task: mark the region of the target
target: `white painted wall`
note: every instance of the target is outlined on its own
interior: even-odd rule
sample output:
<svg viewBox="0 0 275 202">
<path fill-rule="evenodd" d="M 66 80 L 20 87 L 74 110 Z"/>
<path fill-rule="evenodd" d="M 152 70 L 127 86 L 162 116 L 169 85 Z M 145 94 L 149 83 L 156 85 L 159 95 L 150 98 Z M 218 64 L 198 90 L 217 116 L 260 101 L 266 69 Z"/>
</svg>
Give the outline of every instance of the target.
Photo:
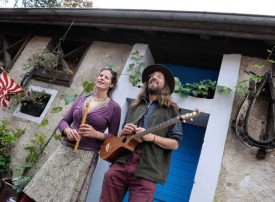
<svg viewBox="0 0 275 202">
<path fill-rule="evenodd" d="M 214 98 L 210 106 L 210 116 L 207 127 L 199 161 L 194 181 L 192 192 L 190 198 L 190 202 L 212 202 L 214 198 L 220 170 L 226 138 L 228 131 L 229 126 L 230 118 L 232 112 L 234 96 L 233 94 L 227 95 L 223 95 L 216 92 Z M 237 84 L 241 59 L 241 55 L 224 55 L 219 75 L 218 81 L 218 85 L 222 85 L 230 87 L 234 89 Z M 202 109 L 206 106 L 202 105 Z"/>
<path fill-rule="evenodd" d="M 183 99 L 173 92 L 172 96 L 174 101 L 182 108 L 192 110 L 196 108 L 199 108 L 201 112 L 210 114 L 205 136 L 204 143 L 202 147 L 201 154 L 198 165 L 190 200 L 192 202 L 213 201 L 214 197 L 221 165 L 224 147 L 233 105 L 234 95 L 222 95 L 216 92 L 214 98 L 215 99 L 205 99 L 190 97 Z M 127 69 L 129 65 L 132 61 L 129 57 L 124 67 L 122 74 L 119 79 L 117 88 L 113 96 L 114 100 L 118 102 L 122 108 L 121 125 L 123 122 L 128 108 L 126 98 L 135 98 L 141 89 L 132 86 L 132 85 L 129 81 Z M 222 85 L 233 88 L 237 85 L 238 76 L 240 65 L 241 55 L 224 55 L 220 70 L 218 81 L 218 85 Z M 99 160 L 98 164 L 96 169 L 89 190 L 86 202 L 95 202 L 99 201 L 104 173 L 108 170 L 109 164 L 103 160 Z M 144 61 L 146 65 L 154 64 L 154 60 L 148 46 L 144 44 L 135 44 L 131 52 L 138 50 L 141 55 L 144 55 Z"/>
</svg>

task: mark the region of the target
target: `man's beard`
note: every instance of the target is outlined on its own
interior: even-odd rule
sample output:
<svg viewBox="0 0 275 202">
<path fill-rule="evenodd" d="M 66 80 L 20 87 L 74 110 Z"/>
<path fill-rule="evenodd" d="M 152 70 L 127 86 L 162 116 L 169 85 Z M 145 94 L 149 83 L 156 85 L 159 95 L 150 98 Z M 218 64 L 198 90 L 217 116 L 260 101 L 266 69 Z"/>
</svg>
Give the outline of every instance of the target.
<svg viewBox="0 0 275 202">
<path fill-rule="evenodd" d="M 148 87 L 148 94 L 151 95 L 157 95 L 161 94 L 161 89 L 159 87 L 151 88 L 153 87 Z"/>
</svg>

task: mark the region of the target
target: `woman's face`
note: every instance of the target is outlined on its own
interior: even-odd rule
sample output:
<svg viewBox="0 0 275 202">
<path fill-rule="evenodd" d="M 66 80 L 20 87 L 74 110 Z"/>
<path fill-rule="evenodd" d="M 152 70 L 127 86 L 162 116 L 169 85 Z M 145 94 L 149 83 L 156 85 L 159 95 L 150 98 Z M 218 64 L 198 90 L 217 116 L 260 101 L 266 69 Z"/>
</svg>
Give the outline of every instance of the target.
<svg viewBox="0 0 275 202">
<path fill-rule="evenodd" d="M 108 70 L 103 70 L 98 76 L 96 82 L 96 87 L 103 90 L 108 90 L 108 89 L 113 87 L 114 85 L 112 83 L 112 73 Z"/>
</svg>

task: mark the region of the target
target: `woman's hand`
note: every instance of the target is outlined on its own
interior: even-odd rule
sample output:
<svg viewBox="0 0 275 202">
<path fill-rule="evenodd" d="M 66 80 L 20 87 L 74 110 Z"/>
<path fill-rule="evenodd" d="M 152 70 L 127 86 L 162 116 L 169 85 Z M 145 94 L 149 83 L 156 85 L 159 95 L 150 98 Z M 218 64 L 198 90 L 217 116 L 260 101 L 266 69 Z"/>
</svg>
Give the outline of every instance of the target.
<svg viewBox="0 0 275 202">
<path fill-rule="evenodd" d="M 97 138 L 98 134 L 98 132 L 91 126 L 87 124 L 81 124 L 79 130 L 79 135 L 88 137 L 93 138 Z"/>
<path fill-rule="evenodd" d="M 64 129 L 63 133 L 66 135 L 67 135 L 68 139 L 72 141 L 80 141 L 80 136 L 76 130 L 74 129 L 70 129 L 72 128 L 68 127 Z"/>
</svg>

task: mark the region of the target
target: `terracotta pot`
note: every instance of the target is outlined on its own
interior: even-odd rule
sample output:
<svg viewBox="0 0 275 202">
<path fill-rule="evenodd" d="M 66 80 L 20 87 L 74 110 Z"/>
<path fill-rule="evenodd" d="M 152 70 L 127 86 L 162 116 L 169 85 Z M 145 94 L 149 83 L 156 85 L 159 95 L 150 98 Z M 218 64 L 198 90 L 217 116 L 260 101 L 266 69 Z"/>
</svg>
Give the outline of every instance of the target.
<svg viewBox="0 0 275 202">
<path fill-rule="evenodd" d="M 18 197 L 16 192 L 12 187 L 12 180 L 8 178 L 4 178 L 2 179 L 1 179 L 0 196 L 0 201 L 3 202 L 15 202 L 17 201 L 17 197 Z"/>
</svg>

